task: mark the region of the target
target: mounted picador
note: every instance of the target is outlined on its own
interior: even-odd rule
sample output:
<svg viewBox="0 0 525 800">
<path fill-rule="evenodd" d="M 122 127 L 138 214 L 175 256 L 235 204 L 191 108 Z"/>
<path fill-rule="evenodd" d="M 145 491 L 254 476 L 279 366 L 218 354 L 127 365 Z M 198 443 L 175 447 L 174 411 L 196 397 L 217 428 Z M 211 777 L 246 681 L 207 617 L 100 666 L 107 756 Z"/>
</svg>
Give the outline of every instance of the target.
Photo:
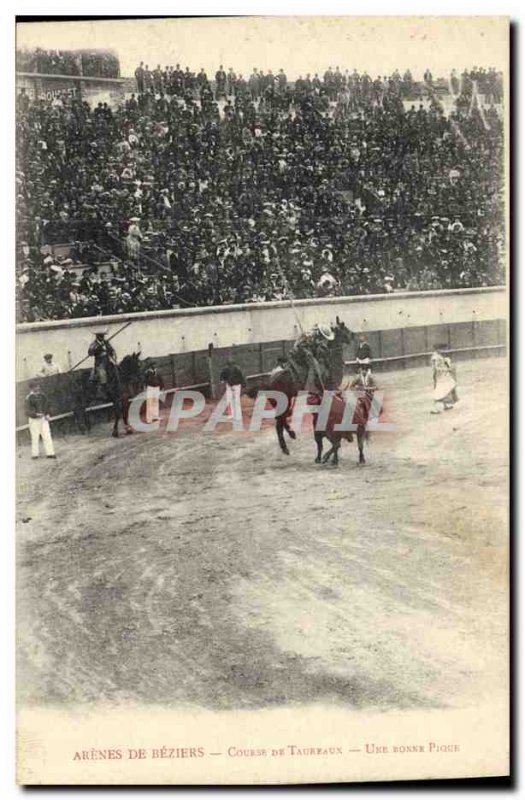
<svg viewBox="0 0 525 800">
<path fill-rule="evenodd" d="M 289 365 L 298 382 L 302 382 L 306 390 L 315 391 L 330 387 L 332 381 L 330 357 L 330 343 L 334 341 L 336 335 L 330 326 L 322 325 L 316 325 L 314 329 L 301 335 L 294 344 L 289 354 Z"/>
<path fill-rule="evenodd" d="M 114 422 L 112 433 L 113 437 L 119 437 L 119 422 L 122 418 L 126 435 L 134 432 L 128 422 L 130 399 L 141 391 L 144 384 L 140 359 L 140 352 L 125 356 L 119 364 L 116 353 L 110 342 L 106 340 L 107 330 L 100 330 L 95 332 L 95 339 L 88 348 L 88 357 L 94 357 L 94 364 L 89 376 L 88 385 L 88 395 L 85 401 L 86 406 L 95 400 L 101 399 L 113 404 Z"/>
<path fill-rule="evenodd" d="M 102 387 L 106 387 L 117 364 L 117 357 L 114 349 L 110 342 L 106 340 L 107 330 L 100 330 L 95 333 L 95 339 L 90 345 L 88 351 L 88 356 L 94 357 L 94 364 L 90 376 L 90 380 L 97 388 Z"/>
<path fill-rule="evenodd" d="M 297 437 L 289 423 L 293 408 L 293 404 L 299 392 L 306 390 L 317 396 L 321 396 L 324 391 L 338 388 L 344 376 L 344 345 L 350 344 L 353 338 L 351 330 L 337 317 L 335 325 L 318 324 L 310 332 L 303 332 L 291 348 L 287 361 L 279 365 L 279 369 L 273 370 L 266 388 L 283 393 L 288 401 L 286 409 L 276 416 L 276 430 L 281 451 L 289 456 L 289 450 L 284 437 L 284 430 L 292 440 Z"/>
</svg>

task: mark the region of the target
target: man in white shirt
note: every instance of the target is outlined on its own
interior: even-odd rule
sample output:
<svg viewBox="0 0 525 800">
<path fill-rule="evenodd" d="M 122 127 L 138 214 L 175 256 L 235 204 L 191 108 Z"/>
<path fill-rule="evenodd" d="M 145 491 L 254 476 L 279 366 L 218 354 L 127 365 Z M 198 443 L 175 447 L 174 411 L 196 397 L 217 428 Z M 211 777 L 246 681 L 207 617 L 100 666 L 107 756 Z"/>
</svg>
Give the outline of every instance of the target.
<svg viewBox="0 0 525 800">
<path fill-rule="evenodd" d="M 44 362 L 39 374 L 44 377 L 61 373 L 61 369 L 57 364 L 53 363 L 53 355 L 50 353 L 46 353 L 44 356 Z"/>
</svg>

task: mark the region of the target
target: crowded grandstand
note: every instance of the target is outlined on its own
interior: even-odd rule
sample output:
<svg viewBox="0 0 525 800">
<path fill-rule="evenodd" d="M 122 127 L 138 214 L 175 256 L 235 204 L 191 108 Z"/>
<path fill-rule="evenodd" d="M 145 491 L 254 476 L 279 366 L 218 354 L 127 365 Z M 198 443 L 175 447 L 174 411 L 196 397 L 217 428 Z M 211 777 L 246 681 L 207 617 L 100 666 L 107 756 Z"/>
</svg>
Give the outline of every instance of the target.
<svg viewBox="0 0 525 800">
<path fill-rule="evenodd" d="M 504 284 L 504 236 L 502 76 L 493 69 L 463 70 L 437 79 L 427 70 L 419 82 L 407 71 L 376 77 L 337 66 L 288 80 L 284 68 L 242 76 L 220 65 L 214 75 L 181 67 L 140 64 L 121 103 L 88 102 L 75 92 L 33 98 L 22 88 L 17 96 L 17 300 L 19 321 L 72 318 L 140 311 L 340 295 L 355 295 Z M 41 51 L 18 54 L 19 71 L 119 77 L 118 61 L 85 52 Z"/>
<path fill-rule="evenodd" d="M 48 50 L 40 48 L 32 49 L 18 49 L 16 55 L 16 68 L 19 73 L 36 73 L 50 75 L 61 75 L 112 78 L 118 78 L 120 74 L 118 57 L 115 53 L 99 50 Z"/>
</svg>

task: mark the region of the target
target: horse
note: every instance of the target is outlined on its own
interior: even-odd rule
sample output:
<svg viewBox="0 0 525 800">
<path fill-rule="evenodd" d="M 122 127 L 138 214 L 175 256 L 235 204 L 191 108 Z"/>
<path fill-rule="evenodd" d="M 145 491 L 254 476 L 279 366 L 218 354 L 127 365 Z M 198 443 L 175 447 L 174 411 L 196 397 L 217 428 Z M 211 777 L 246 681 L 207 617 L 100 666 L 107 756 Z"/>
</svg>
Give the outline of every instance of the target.
<svg viewBox="0 0 525 800">
<path fill-rule="evenodd" d="M 121 417 L 122 419 L 126 435 L 133 435 L 133 429 L 129 424 L 128 417 L 131 400 L 144 388 L 144 384 L 140 359 L 140 351 L 126 356 L 120 362 L 116 371 L 116 378 L 114 384 L 113 404 L 114 418 L 114 424 L 112 432 L 112 436 L 119 437 L 119 423 Z"/>
<path fill-rule="evenodd" d="M 112 430 L 112 437 L 119 438 L 119 423 L 122 418 L 126 435 L 131 435 L 133 430 L 128 421 L 129 410 L 131 399 L 143 389 L 143 382 L 140 358 L 140 352 L 134 352 L 130 355 L 126 355 L 118 365 L 107 359 L 105 365 L 107 381 L 104 385 L 90 379 L 82 381 L 85 392 L 84 397 L 84 409 L 98 399 L 109 401 L 112 405 L 114 423 Z"/>
<path fill-rule="evenodd" d="M 338 453 L 342 440 L 353 441 L 353 435 L 351 431 L 334 431 L 335 424 L 341 423 L 345 407 L 345 400 L 338 394 L 333 396 L 332 403 L 325 430 L 314 430 L 314 436 L 317 447 L 317 455 L 314 462 L 326 464 L 332 456 L 332 465 L 337 467 L 339 463 Z M 364 445 L 369 436 L 367 426 L 371 403 L 371 397 L 365 394 L 357 397 L 356 406 L 353 417 L 353 422 L 357 427 L 356 433 L 359 456 L 359 464 L 365 464 Z M 330 442 L 331 447 L 323 457 L 323 441 L 324 437 Z"/>
<path fill-rule="evenodd" d="M 289 456 L 290 452 L 284 437 L 284 430 L 292 440 L 296 438 L 295 432 L 291 429 L 288 421 L 291 415 L 294 401 L 298 394 L 305 386 L 307 375 L 303 376 L 304 380 L 299 380 L 296 370 L 288 360 L 281 370 L 271 378 L 269 384 L 266 388 L 275 391 L 279 391 L 287 397 L 287 408 L 276 417 L 276 432 L 281 452 Z M 327 343 L 329 355 L 327 362 L 319 364 L 322 373 L 320 377 L 324 385 L 322 388 L 338 387 L 342 380 L 344 373 L 344 365 L 343 344 L 350 344 L 353 338 L 353 332 L 337 317 L 336 324 L 331 326 L 335 338 Z"/>
</svg>

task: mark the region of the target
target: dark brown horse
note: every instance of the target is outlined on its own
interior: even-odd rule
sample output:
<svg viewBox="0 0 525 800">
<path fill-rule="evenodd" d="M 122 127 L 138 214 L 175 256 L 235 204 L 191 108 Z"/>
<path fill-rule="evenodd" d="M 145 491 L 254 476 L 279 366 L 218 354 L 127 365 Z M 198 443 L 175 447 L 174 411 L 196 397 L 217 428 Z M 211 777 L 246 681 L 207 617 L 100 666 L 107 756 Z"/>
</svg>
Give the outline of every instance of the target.
<svg viewBox="0 0 525 800">
<path fill-rule="evenodd" d="M 276 417 L 276 430 L 279 443 L 282 453 L 289 455 L 289 451 L 284 435 L 284 430 L 292 440 L 296 438 L 295 432 L 290 428 L 289 420 L 292 413 L 294 401 L 300 391 L 304 389 L 307 381 L 307 375 L 302 376 L 301 381 L 296 371 L 288 361 L 282 369 L 272 378 L 266 388 L 280 392 L 287 397 L 287 407 L 281 414 Z M 320 390 L 338 388 L 343 378 L 344 372 L 344 359 L 343 346 L 350 343 L 354 335 L 338 317 L 335 325 L 331 326 L 334 336 L 333 340 L 328 342 L 328 360 L 324 363 L 319 364 L 321 375 L 317 377 L 324 383 Z"/>
<path fill-rule="evenodd" d="M 342 422 L 345 406 L 345 400 L 339 393 L 333 397 L 330 412 L 325 429 L 321 431 L 314 428 L 314 436 L 317 447 L 317 455 L 314 463 L 326 464 L 332 457 L 332 466 L 338 466 L 339 460 L 338 453 L 343 440 L 353 441 L 353 431 L 341 431 L 335 430 L 335 425 Z M 359 464 L 365 464 L 364 443 L 368 439 L 367 422 L 369 417 L 371 404 L 371 397 L 359 392 L 356 397 L 356 404 L 352 422 L 357 426 L 356 435 L 359 454 Z M 330 442 L 331 447 L 323 457 L 323 441 L 324 437 Z"/>
<path fill-rule="evenodd" d="M 85 378 L 82 382 L 82 388 L 84 392 L 83 409 L 85 418 L 85 409 L 96 401 L 111 402 L 113 411 L 113 421 L 112 436 L 119 437 L 119 423 L 122 419 L 126 435 L 132 434 L 133 430 L 128 421 L 129 410 L 131 399 L 143 389 L 143 382 L 140 358 L 140 352 L 135 352 L 130 355 L 125 356 L 118 365 L 114 364 L 108 359 L 106 366 L 107 382 L 103 385 Z"/>
<path fill-rule="evenodd" d="M 129 409 L 131 401 L 144 387 L 140 356 L 140 352 L 134 352 L 121 360 L 110 384 L 110 396 L 113 402 L 114 422 L 112 436 L 119 437 L 119 422 L 121 418 L 126 435 L 133 434 L 133 429 L 128 422 Z"/>
</svg>

